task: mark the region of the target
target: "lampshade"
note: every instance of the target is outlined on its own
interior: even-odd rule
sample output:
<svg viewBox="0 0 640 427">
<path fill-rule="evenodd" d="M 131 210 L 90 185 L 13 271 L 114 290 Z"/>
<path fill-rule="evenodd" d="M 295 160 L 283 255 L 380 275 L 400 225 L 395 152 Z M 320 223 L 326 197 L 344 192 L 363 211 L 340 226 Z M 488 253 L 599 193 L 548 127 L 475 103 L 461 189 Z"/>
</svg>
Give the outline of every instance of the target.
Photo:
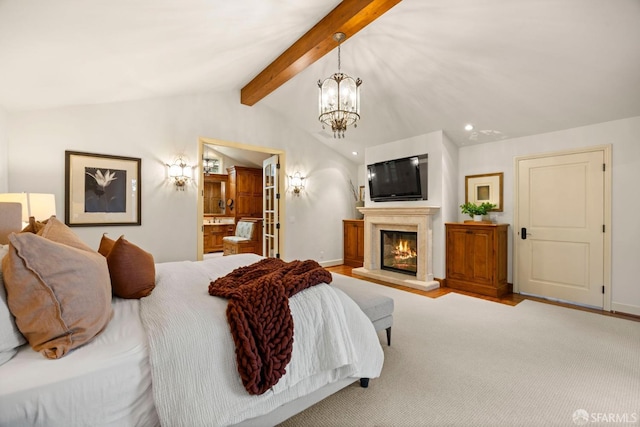
<svg viewBox="0 0 640 427">
<path fill-rule="evenodd" d="M 29 207 L 29 216 L 41 220 L 47 219 L 56 215 L 55 198 L 54 194 L 32 193 L 28 193 Z"/>
<path fill-rule="evenodd" d="M 22 204 L 22 221 L 26 223 L 29 221 L 29 217 L 33 217 L 37 220 L 44 220 L 56 214 L 55 199 L 55 194 L 33 193 L 0 193 L 0 202 L 16 202 Z"/>
</svg>

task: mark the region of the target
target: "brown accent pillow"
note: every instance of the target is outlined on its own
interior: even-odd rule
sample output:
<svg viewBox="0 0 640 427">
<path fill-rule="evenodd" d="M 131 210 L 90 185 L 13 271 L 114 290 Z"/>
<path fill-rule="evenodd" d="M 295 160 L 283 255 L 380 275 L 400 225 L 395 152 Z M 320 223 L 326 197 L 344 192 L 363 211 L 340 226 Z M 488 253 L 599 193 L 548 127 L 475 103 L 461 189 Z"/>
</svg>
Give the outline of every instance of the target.
<svg viewBox="0 0 640 427">
<path fill-rule="evenodd" d="M 37 221 L 34 217 L 29 217 L 29 221 L 28 225 L 24 227 L 21 231 L 22 232 L 28 232 L 32 233 L 37 234 L 42 230 L 48 221 L 48 220 L 41 221 Z"/>
<path fill-rule="evenodd" d="M 155 263 L 152 255 L 139 247 L 131 243 L 121 236 L 115 242 L 107 237 L 103 235 L 100 247 L 103 247 L 103 241 L 105 241 L 105 247 L 108 247 L 109 241 L 113 242 L 111 249 L 106 256 L 108 266 L 111 279 L 111 285 L 114 295 L 123 298 L 133 299 L 145 297 L 151 293 L 155 286 Z"/>
<path fill-rule="evenodd" d="M 60 358 L 71 350 L 89 342 L 105 328 L 112 315 L 109 273 L 105 259 L 95 251 L 73 247 L 55 240 L 71 241 L 78 240 L 64 224 L 50 221 L 45 227 L 45 237 L 30 233 L 15 233 L 10 236 L 10 250 L 3 260 L 2 265 L 9 309 L 15 317 L 18 328 L 26 338 L 33 349 L 52 359 Z M 53 227 L 47 234 L 46 227 Z"/>
<path fill-rule="evenodd" d="M 107 257 L 107 256 L 113 247 L 115 240 L 112 239 L 106 236 L 107 233 L 105 233 L 104 232 L 99 245 L 98 252 L 99 253 L 105 257 Z"/>
<path fill-rule="evenodd" d="M 76 234 L 72 232 L 70 228 L 54 216 L 52 216 L 47 220 L 45 225 L 37 234 L 50 240 L 88 252 L 95 253 L 93 249 L 84 243 Z"/>
</svg>

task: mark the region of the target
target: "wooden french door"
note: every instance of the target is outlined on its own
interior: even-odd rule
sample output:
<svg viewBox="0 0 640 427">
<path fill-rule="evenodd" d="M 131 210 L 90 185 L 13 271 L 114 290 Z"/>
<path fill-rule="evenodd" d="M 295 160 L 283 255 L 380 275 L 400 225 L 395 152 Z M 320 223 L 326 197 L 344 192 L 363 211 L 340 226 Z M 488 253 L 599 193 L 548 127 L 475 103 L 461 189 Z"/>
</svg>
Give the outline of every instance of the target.
<svg viewBox="0 0 640 427">
<path fill-rule="evenodd" d="M 605 289 L 605 150 L 596 150 L 516 160 L 517 188 L 517 210 L 516 223 L 517 231 L 514 243 L 517 251 L 517 285 L 520 292 L 594 307 L 603 308 Z"/>
<path fill-rule="evenodd" d="M 274 155 L 263 161 L 263 254 L 265 257 L 280 258 L 279 247 L 279 231 L 280 227 L 279 218 L 279 155 Z"/>
</svg>

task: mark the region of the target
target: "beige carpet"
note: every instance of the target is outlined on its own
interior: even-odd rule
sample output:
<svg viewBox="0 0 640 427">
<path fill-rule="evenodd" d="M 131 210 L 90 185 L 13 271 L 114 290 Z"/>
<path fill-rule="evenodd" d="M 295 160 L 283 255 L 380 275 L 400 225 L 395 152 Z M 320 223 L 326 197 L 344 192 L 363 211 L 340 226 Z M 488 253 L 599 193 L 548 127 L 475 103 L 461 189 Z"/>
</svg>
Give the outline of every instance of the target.
<svg viewBox="0 0 640 427">
<path fill-rule="evenodd" d="M 640 425 L 640 323 L 526 300 L 514 307 L 456 294 L 432 299 L 367 282 L 366 286 L 394 298 L 395 306 L 391 348 L 384 345 L 385 364 L 380 378 L 372 380 L 368 389 L 361 388 L 355 383 L 283 423 L 282 427 L 297 426 L 515 426 Z M 380 332 L 381 344 L 385 338 Z"/>
</svg>

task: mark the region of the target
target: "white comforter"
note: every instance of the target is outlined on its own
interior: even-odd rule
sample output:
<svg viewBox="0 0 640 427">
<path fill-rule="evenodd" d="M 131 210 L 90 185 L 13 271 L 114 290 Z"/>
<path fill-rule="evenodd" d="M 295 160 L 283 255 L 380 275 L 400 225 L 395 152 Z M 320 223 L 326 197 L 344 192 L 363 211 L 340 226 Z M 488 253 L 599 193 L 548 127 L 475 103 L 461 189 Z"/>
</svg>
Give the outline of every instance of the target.
<svg viewBox="0 0 640 427">
<path fill-rule="evenodd" d="M 237 267 L 259 261 L 260 257 L 249 253 L 198 262 L 180 262 L 157 264 L 156 287 L 151 295 L 141 300 L 141 317 L 149 339 L 154 398 L 162 426 L 218 426 L 234 424 L 270 412 L 279 406 L 342 378 L 378 377 L 382 367 L 383 355 L 379 340 L 370 321 L 343 292 L 324 284 L 314 286 L 290 298 L 290 307 L 294 321 L 294 346 L 287 372 L 273 388 L 260 396 L 249 395 L 244 388 L 236 368 L 234 344 L 226 318 L 227 299 L 209 296 L 208 287 L 210 281 L 230 272 Z"/>
</svg>

